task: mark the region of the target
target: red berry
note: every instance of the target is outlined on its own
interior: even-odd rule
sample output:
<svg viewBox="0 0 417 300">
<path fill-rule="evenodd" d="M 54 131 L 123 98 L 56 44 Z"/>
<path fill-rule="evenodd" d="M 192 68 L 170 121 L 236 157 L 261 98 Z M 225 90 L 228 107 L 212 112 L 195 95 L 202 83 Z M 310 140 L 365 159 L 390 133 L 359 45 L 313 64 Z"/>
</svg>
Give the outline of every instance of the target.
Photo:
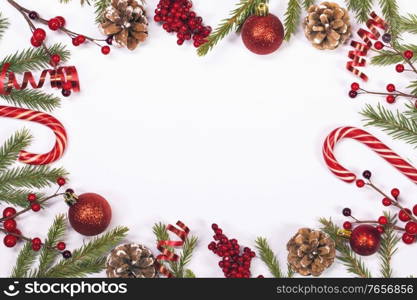
<svg viewBox="0 0 417 300">
<path fill-rule="evenodd" d="M 416 204 L 413 208 L 413 213 L 416 217 L 417 215 L 417 206 Z"/>
<path fill-rule="evenodd" d="M 16 229 L 17 225 L 16 221 L 13 219 L 9 219 L 5 221 L 4 220 L 3 226 L 5 230 L 9 232 L 13 232 Z"/>
<path fill-rule="evenodd" d="M 382 42 L 378 41 L 374 44 L 375 49 L 378 50 L 382 50 L 384 48 L 384 44 Z"/>
<path fill-rule="evenodd" d="M 409 245 L 410 244 L 414 243 L 415 239 L 415 236 L 413 235 L 407 234 L 409 233 L 404 233 L 402 237 L 402 239 L 404 243 Z"/>
<path fill-rule="evenodd" d="M 386 198 L 385 197 L 382 201 L 382 203 L 384 206 L 388 206 L 392 205 L 392 201 L 390 199 Z"/>
<path fill-rule="evenodd" d="M 32 36 L 30 41 L 32 46 L 35 47 L 40 47 L 42 45 L 42 41 L 37 40 Z"/>
<path fill-rule="evenodd" d="M 28 193 L 27 199 L 29 202 L 33 202 L 37 200 L 37 198 L 36 194 L 32 193 L 30 193 L 29 195 Z"/>
<path fill-rule="evenodd" d="M 397 67 L 395 68 L 398 73 L 400 73 L 404 72 L 405 68 L 403 64 L 399 64 L 395 66 Z"/>
<path fill-rule="evenodd" d="M 76 39 L 79 45 L 84 43 L 86 40 L 85 36 L 83 35 L 79 35 L 74 39 Z"/>
<path fill-rule="evenodd" d="M 56 247 L 57 247 L 57 249 L 61 251 L 65 250 L 66 246 L 67 245 L 63 242 L 59 242 Z"/>
<path fill-rule="evenodd" d="M 394 98 L 396 97 L 392 95 L 388 95 L 386 98 L 387 103 L 391 104 L 395 103 L 396 98 Z"/>
<path fill-rule="evenodd" d="M 32 244 L 32 250 L 36 252 L 40 250 L 42 246 L 39 244 Z"/>
<path fill-rule="evenodd" d="M 356 98 L 358 94 L 357 91 L 351 90 L 349 93 L 349 97 L 353 99 L 354 98 Z"/>
<path fill-rule="evenodd" d="M 376 228 L 380 234 L 383 234 L 385 232 L 385 228 L 383 226 L 379 225 L 376 227 Z"/>
<path fill-rule="evenodd" d="M 53 18 L 48 21 L 48 26 L 50 30 L 54 31 L 58 30 L 61 26 L 61 22 L 56 18 Z"/>
<path fill-rule="evenodd" d="M 60 176 L 57 180 L 57 184 L 60 186 L 62 186 L 66 184 L 66 182 L 65 178 L 61 177 Z"/>
<path fill-rule="evenodd" d="M 60 27 L 59 25 L 60 29 L 61 28 L 65 26 L 66 22 L 65 18 L 61 16 L 58 16 L 54 18 L 57 19 L 59 22 Z"/>
<path fill-rule="evenodd" d="M 38 28 L 33 31 L 33 38 L 36 39 L 36 40 L 41 42 L 45 40 L 46 36 L 46 34 L 45 30 L 41 28 Z"/>
<path fill-rule="evenodd" d="M 107 55 L 109 54 L 111 49 L 110 48 L 109 46 L 103 46 L 101 49 L 102 54 Z"/>
<path fill-rule="evenodd" d="M 211 224 L 213 225 L 211 226 L 213 230 L 217 230 L 219 228 L 217 224 L 213 223 L 215 224 Z"/>
<path fill-rule="evenodd" d="M 360 89 L 360 87 L 359 83 L 355 82 L 351 84 L 351 90 L 356 91 Z"/>
<path fill-rule="evenodd" d="M 415 235 L 417 234 L 417 223 L 412 221 L 411 221 L 406 224 L 405 229 L 408 234 Z"/>
<path fill-rule="evenodd" d="M 15 246 L 17 242 L 17 240 L 18 240 L 16 236 L 9 234 L 7 234 L 4 238 L 4 245 L 9 248 L 11 248 Z"/>
<path fill-rule="evenodd" d="M 358 188 L 361 188 L 365 186 L 365 182 L 361 179 L 360 179 L 356 181 L 356 184 Z"/>
<path fill-rule="evenodd" d="M 39 18 L 39 16 L 37 12 L 35 11 L 30 11 L 28 15 L 30 19 L 35 20 Z"/>
<path fill-rule="evenodd" d="M 349 230 L 352 229 L 352 223 L 348 221 L 347 221 L 343 223 L 343 227 L 345 230 Z"/>
<path fill-rule="evenodd" d="M 388 223 L 388 219 L 384 216 L 380 216 L 382 217 L 379 217 L 378 222 L 380 225 L 386 225 Z"/>
<path fill-rule="evenodd" d="M 16 214 L 16 210 L 12 207 L 8 207 L 4 209 L 3 212 L 3 216 L 4 218 L 8 218 Z"/>
<path fill-rule="evenodd" d="M 31 207 L 32 211 L 36 212 L 40 211 L 41 207 L 42 206 L 38 203 L 34 203 L 30 205 L 32 206 Z"/>
<path fill-rule="evenodd" d="M 32 239 L 32 244 L 35 245 L 41 245 L 42 243 L 41 239 L 37 237 Z"/>
<path fill-rule="evenodd" d="M 64 97 L 69 97 L 71 94 L 71 90 L 69 90 L 63 89 L 62 92 L 61 92 Z"/>
<path fill-rule="evenodd" d="M 401 221 L 406 222 L 410 220 L 411 210 L 407 208 L 404 208 L 406 209 L 400 211 L 398 217 Z"/>
<path fill-rule="evenodd" d="M 56 54 L 55 54 L 51 56 L 51 65 L 55 66 L 59 64 L 61 60 L 61 59 L 60 55 Z"/>
<path fill-rule="evenodd" d="M 409 60 L 413 58 L 414 54 L 413 51 L 409 50 L 406 50 L 404 53 L 404 57 Z"/>
<path fill-rule="evenodd" d="M 72 44 L 77 47 L 78 46 L 80 45 L 78 40 L 76 39 L 78 38 L 73 38 L 72 40 Z"/>
<path fill-rule="evenodd" d="M 391 194 L 394 198 L 398 198 L 400 194 L 400 190 L 396 188 L 395 188 L 391 190 Z"/>
<path fill-rule="evenodd" d="M 396 89 L 395 85 L 393 84 L 388 84 L 386 88 L 388 92 L 394 92 Z"/>
</svg>

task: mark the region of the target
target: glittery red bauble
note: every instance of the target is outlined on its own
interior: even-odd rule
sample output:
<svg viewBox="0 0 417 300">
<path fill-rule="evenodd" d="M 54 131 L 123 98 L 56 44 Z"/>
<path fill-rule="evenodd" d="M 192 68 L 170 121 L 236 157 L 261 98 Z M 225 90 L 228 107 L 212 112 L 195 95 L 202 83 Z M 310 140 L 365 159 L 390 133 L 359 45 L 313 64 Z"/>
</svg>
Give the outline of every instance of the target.
<svg viewBox="0 0 417 300">
<path fill-rule="evenodd" d="M 381 236 L 378 230 L 374 226 L 368 225 L 360 225 L 353 230 L 350 239 L 350 245 L 353 251 L 358 254 L 364 256 L 368 256 L 373 254 L 377 252 L 380 248 Z"/>
<path fill-rule="evenodd" d="M 68 215 L 70 223 L 74 229 L 74 230 L 83 235 L 88 236 L 93 236 L 102 233 L 108 226 L 111 220 L 112 213 L 111 208 L 106 199 L 99 195 L 94 193 L 88 193 L 78 196 L 78 201 L 70 206 Z"/>
<path fill-rule="evenodd" d="M 283 41 L 284 35 L 284 28 L 279 18 L 271 14 L 267 14 L 269 15 L 263 16 L 253 15 L 246 20 L 242 28 L 242 38 L 243 42 L 248 49 L 253 52 L 257 54 L 264 55 L 269 54 L 277 50 L 281 45 Z"/>
</svg>

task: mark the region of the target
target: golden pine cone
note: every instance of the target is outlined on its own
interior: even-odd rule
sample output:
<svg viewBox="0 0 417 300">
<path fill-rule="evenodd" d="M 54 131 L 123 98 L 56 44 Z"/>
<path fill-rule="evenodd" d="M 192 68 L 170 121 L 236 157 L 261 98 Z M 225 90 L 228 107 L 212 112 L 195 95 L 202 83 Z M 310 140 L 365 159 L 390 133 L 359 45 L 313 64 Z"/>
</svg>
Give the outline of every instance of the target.
<svg viewBox="0 0 417 300">
<path fill-rule="evenodd" d="M 288 257 L 288 262 L 291 268 L 296 272 L 304 276 L 308 276 L 310 275 L 317 276 L 321 275 L 323 271 L 332 265 L 336 256 L 335 243 L 326 233 L 318 230 L 312 230 L 307 228 L 303 228 L 298 230 L 297 234 L 287 243 Z"/>
<path fill-rule="evenodd" d="M 103 14 L 100 27 L 104 34 L 109 36 L 113 36 L 116 44 L 122 47 L 126 47 L 130 50 L 134 50 L 141 42 L 145 41 L 148 35 L 148 21 L 147 19 L 143 0 L 112 0 L 110 5 Z"/>
<path fill-rule="evenodd" d="M 308 14 L 304 21 L 304 29 L 306 37 L 312 42 L 313 46 L 321 50 L 331 50 L 335 49 L 346 42 L 351 37 L 351 29 L 350 18 L 348 12 L 345 8 L 341 8 L 337 3 L 329 2 L 324 2 L 318 5 L 312 5 L 308 10 Z"/>
<path fill-rule="evenodd" d="M 149 249 L 141 245 L 135 244 L 122 244 L 113 249 L 106 259 L 106 273 L 108 278 L 153 278 L 157 277 L 156 265 L 156 261 L 153 255 Z"/>
</svg>

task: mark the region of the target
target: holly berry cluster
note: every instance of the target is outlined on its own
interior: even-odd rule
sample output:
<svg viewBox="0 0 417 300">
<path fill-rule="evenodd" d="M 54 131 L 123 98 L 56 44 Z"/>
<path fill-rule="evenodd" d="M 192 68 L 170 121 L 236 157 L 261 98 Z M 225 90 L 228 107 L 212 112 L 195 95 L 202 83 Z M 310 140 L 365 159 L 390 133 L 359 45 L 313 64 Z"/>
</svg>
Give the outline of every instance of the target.
<svg viewBox="0 0 417 300">
<path fill-rule="evenodd" d="M 385 96 L 386 102 L 392 104 L 396 102 L 397 98 L 402 97 L 410 99 L 415 100 L 417 97 L 414 95 L 399 91 L 393 83 L 386 84 L 386 91 L 380 92 L 369 91 L 364 89 L 356 82 L 351 84 L 349 93 L 349 97 L 353 99 L 354 98 L 361 94 L 368 94 Z M 395 45 L 391 43 L 392 37 L 389 33 L 385 33 L 382 37 L 382 41 L 375 42 L 373 46 L 375 51 L 379 51 L 385 48 L 389 48 L 395 52 L 403 57 L 407 64 L 411 68 L 407 69 L 404 64 L 396 64 L 395 69 L 398 73 L 402 73 L 406 71 L 411 72 L 417 73 L 417 69 L 414 65 L 412 61 L 415 53 L 411 50 L 406 50 L 401 53 L 396 47 Z M 417 100 L 413 103 L 417 108 Z"/>
<path fill-rule="evenodd" d="M 17 227 L 17 223 L 16 218 L 26 212 L 31 211 L 36 212 L 40 211 L 42 204 L 49 200 L 58 196 L 63 195 L 58 193 L 61 187 L 66 184 L 65 178 L 59 177 L 56 182 L 59 187 L 55 194 L 42 200 L 38 199 L 37 195 L 33 193 L 29 193 L 27 196 L 28 203 L 29 203 L 28 207 L 18 212 L 12 207 L 6 207 L 3 211 L 2 216 L 3 216 L 0 220 L 0 224 L 2 224 L 2 227 L 0 227 L 0 232 L 3 232 L 5 235 L 3 242 L 6 247 L 11 248 L 15 246 L 19 241 L 24 240 L 28 242 L 31 242 L 33 251 L 38 251 L 45 245 L 40 238 L 36 237 L 34 238 L 30 238 L 22 235 L 21 231 Z M 66 250 L 66 244 L 63 242 L 58 242 L 53 249 L 60 252 L 65 259 L 69 258 L 73 255 L 70 251 Z"/>
<path fill-rule="evenodd" d="M 247 247 L 243 248 L 243 253 L 241 253 L 240 245 L 236 239 L 230 239 L 225 235 L 223 233 L 222 229 L 216 224 L 212 224 L 212 228 L 215 234 L 213 237 L 215 241 L 211 242 L 208 246 L 208 249 L 223 259 L 219 262 L 219 266 L 222 270 L 226 278 L 250 278 L 251 274 L 250 269 L 251 261 L 256 255 L 254 251 Z"/>
<path fill-rule="evenodd" d="M 193 45 L 197 48 L 207 42 L 207 38 L 213 29 L 209 26 L 203 26 L 203 19 L 194 12 L 191 9 L 193 5 L 191 1 L 187 0 L 160 0 L 155 11 L 154 21 L 161 23 L 164 30 L 170 33 L 175 31 L 177 34 L 177 45 L 183 45 L 184 41 L 193 40 Z"/>
<path fill-rule="evenodd" d="M 370 171 L 363 171 L 363 179 L 359 179 L 355 182 L 358 188 L 362 188 L 366 186 L 370 187 L 380 194 L 383 198 L 382 201 L 382 205 L 386 207 L 396 207 L 399 211 L 397 217 L 399 221 L 405 223 L 404 227 L 392 225 L 386 216 L 380 216 L 377 220 L 363 221 L 359 220 L 352 216 L 352 210 L 346 207 L 343 211 L 344 216 L 353 218 L 353 222 L 348 221 L 344 222 L 343 227 L 346 230 L 351 230 L 354 224 L 374 224 L 379 233 L 383 234 L 387 226 L 393 226 L 394 229 L 402 233 L 402 240 L 404 243 L 410 245 L 417 241 L 417 203 L 412 210 L 403 206 L 399 201 L 400 191 L 398 188 L 393 188 L 389 196 L 371 182 L 371 177 L 372 175 Z"/>
</svg>

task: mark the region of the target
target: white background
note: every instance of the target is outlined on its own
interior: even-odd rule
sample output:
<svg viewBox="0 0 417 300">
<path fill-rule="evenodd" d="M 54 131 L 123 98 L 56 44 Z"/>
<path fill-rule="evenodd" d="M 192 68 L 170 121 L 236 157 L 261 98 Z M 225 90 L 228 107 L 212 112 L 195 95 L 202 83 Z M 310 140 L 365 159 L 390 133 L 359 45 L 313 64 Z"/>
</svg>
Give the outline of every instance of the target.
<svg viewBox="0 0 417 300">
<path fill-rule="evenodd" d="M 101 56 L 100 49 L 92 45 L 74 48 L 65 35 L 48 32 L 48 43 L 59 41 L 66 43 L 73 54 L 70 64 L 78 67 L 83 92 L 63 100 L 63 107 L 52 113 L 65 124 L 69 137 L 69 146 L 64 158 L 54 165 L 65 167 L 70 173 L 71 186 L 79 193 L 96 192 L 106 197 L 113 207 L 112 226 L 125 225 L 131 228 L 127 240 L 144 244 L 156 251 L 151 228 L 155 222 L 175 223 L 179 219 L 185 222 L 201 240 L 190 266 L 199 277 L 222 277 L 222 273 L 217 264 L 220 259 L 206 249 L 212 235 L 211 223 L 217 222 L 230 238 L 236 237 L 242 245 L 253 247 L 257 236 L 267 237 L 285 269 L 286 262 L 286 243 L 299 227 L 317 228 L 319 217 L 331 217 L 340 224 L 344 220 L 340 212 L 343 207 L 350 206 L 357 217 L 363 219 L 376 219 L 383 210 L 379 197 L 372 191 L 360 190 L 337 179 L 327 170 L 321 155 L 322 142 L 331 130 L 342 125 L 363 126 L 359 112 L 366 102 L 376 105 L 382 98 L 365 96 L 352 101 L 347 96 L 350 83 L 356 79 L 345 69 L 349 45 L 332 52 L 315 50 L 306 40 L 301 30 L 277 52 L 269 56 L 257 56 L 245 49 L 239 36 L 231 34 L 204 58 L 198 57 L 192 45 L 177 46 L 175 37 L 168 34 L 152 21 L 156 0 L 148 0 L 148 13 L 151 19 L 149 39 L 133 53 L 123 49 L 113 50 L 110 56 Z M 375 181 L 388 191 L 394 186 L 400 188 L 407 204 L 412 208 L 416 186 L 364 146 L 352 141 L 346 141 L 337 149 L 337 156 L 345 166 L 358 173 L 368 168 L 373 171 Z M 20 1 L 24 6 L 36 9 L 47 18 L 62 14 L 67 19 L 68 27 L 78 32 L 100 37 L 91 7 L 80 8 L 77 0 L 69 5 L 60 5 L 57 0 Z M 1 43 L 1 56 L 29 46 L 30 33 L 22 17 L 3 0 L 0 9 L 11 20 L 11 26 Z M 26 214 L 18 220 L 19 226 L 26 235 L 44 238 L 55 214 L 67 212 L 67 206 L 57 199 L 46 211 Z M 46 127 L 21 121 L 2 119 L 0 134 L 1 142 L 22 126 L 30 128 L 36 139 L 29 151 L 46 152 L 53 146 L 54 137 Z M 234 7 L 235 0 L 196 1 L 195 8 L 206 24 L 215 25 Z M 394 82 L 398 88 L 405 88 L 412 75 L 397 76 L 393 68 L 369 68 L 365 71 L 372 77 L 367 88 L 382 90 L 388 82 Z M 417 246 L 401 246 L 394 262 L 396 276 L 416 275 L 417 263 L 413 259 Z M 415 162 L 415 149 L 401 142 L 394 141 L 378 129 L 368 129 L 403 156 Z M 8 276 L 20 247 L 9 249 L 0 246 L 0 276 Z M 70 250 L 79 247 L 84 239 L 70 228 L 66 241 Z M 271 1 L 270 11 L 283 19 L 287 1 Z M 335 263 L 323 276 L 335 277 L 349 275 L 340 263 Z M 400 0 L 402 12 L 417 12 L 416 1 Z M 257 260 L 253 263 L 252 274 L 270 276 L 261 262 Z M 364 259 L 378 277 L 378 262 L 376 256 Z M 394 106 L 402 109 L 402 103 Z"/>
</svg>

